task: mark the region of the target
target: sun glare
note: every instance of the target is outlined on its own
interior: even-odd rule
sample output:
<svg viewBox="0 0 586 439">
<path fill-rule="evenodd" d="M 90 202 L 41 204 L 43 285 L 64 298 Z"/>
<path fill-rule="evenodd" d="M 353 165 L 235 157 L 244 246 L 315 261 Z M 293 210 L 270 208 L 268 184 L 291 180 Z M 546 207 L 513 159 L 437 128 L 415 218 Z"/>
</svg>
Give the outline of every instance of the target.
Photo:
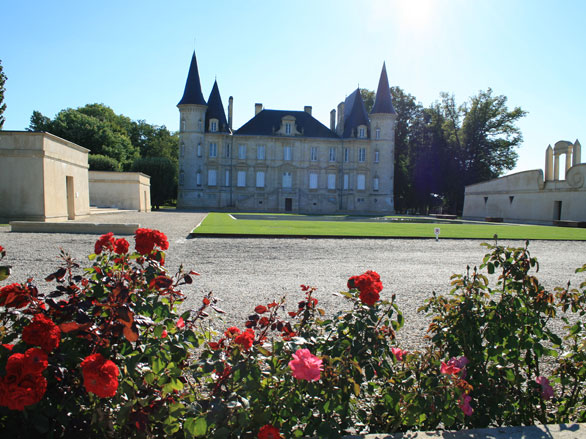
<svg viewBox="0 0 586 439">
<path fill-rule="evenodd" d="M 374 20 L 380 22 L 391 22 L 399 28 L 416 30 L 419 32 L 424 31 L 427 27 L 431 25 L 431 19 L 437 3 L 437 0 L 373 0 L 371 4 Z"/>
</svg>

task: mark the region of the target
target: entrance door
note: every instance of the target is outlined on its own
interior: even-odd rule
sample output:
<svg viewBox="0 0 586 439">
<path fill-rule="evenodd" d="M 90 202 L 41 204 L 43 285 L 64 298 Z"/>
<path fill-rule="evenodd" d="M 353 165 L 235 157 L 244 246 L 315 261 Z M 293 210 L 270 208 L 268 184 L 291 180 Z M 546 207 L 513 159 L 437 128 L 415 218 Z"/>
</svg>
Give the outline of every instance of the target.
<svg viewBox="0 0 586 439">
<path fill-rule="evenodd" d="M 562 201 L 554 201 L 554 221 L 558 221 L 561 220 L 562 206 Z"/>
<path fill-rule="evenodd" d="M 292 211 L 292 203 L 293 199 L 291 198 L 285 198 L 285 211 L 289 212 Z"/>
<path fill-rule="evenodd" d="M 74 183 L 73 176 L 66 176 L 66 190 L 67 206 L 68 220 L 75 220 L 75 202 Z"/>
</svg>

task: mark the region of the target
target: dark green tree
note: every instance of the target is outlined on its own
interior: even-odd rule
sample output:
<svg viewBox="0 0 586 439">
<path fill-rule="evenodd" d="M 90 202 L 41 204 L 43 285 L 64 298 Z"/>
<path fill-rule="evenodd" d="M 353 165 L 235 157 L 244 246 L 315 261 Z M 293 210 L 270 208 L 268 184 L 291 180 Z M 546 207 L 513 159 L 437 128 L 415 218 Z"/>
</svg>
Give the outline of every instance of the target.
<svg viewBox="0 0 586 439">
<path fill-rule="evenodd" d="M 141 172 L 150 176 L 151 202 L 153 209 L 157 210 L 164 203 L 176 197 L 177 189 L 177 167 L 174 161 L 166 157 L 148 157 L 137 159 L 132 166 L 132 171 Z"/>
<path fill-rule="evenodd" d="M 444 120 L 444 135 L 449 144 L 448 153 L 453 161 L 448 172 L 453 172 L 449 187 L 446 188 L 446 195 L 451 210 L 458 213 L 462 211 L 465 186 L 495 178 L 514 168 L 518 156 L 515 150 L 522 142 L 522 134 L 516 123 L 527 113 L 519 107 L 508 110 L 507 99 L 504 95 L 495 96 L 490 88 L 480 92 L 458 107 L 452 95 L 442 93 L 441 110 Z"/>
<path fill-rule="evenodd" d="M 6 105 L 4 102 L 5 86 L 4 86 L 7 79 L 6 75 L 4 74 L 1 59 L 0 62 L 0 131 L 3 127 L 3 125 L 5 121 L 5 116 L 4 118 L 3 114 L 6 109 Z"/>
<path fill-rule="evenodd" d="M 103 155 L 111 158 L 120 164 L 122 170 L 129 170 L 136 159 L 142 157 L 165 157 L 177 164 L 179 139 L 177 134 L 169 132 L 165 126 L 150 125 L 143 120 L 133 121 L 128 117 L 116 114 L 112 109 L 102 104 L 89 104 L 80 108 L 63 110 L 52 120 L 35 110 L 30 120 L 29 131 L 46 131 L 69 140 L 89 149 L 93 155 Z"/>
<path fill-rule="evenodd" d="M 89 170 L 102 171 L 111 171 L 116 172 L 120 171 L 120 166 L 118 162 L 114 159 L 110 157 L 98 154 L 89 154 L 88 159 Z"/>
</svg>

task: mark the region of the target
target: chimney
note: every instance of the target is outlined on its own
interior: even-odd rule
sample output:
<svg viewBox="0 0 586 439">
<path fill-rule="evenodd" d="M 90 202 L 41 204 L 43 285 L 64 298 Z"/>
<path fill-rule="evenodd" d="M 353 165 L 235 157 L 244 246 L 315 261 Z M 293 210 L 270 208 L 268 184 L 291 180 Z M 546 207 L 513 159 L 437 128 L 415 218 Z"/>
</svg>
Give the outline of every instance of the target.
<svg viewBox="0 0 586 439">
<path fill-rule="evenodd" d="M 337 132 L 340 136 L 343 133 L 344 129 L 344 102 L 341 102 L 338 106 L 338 115 Z"/>
<path fill-rule="evenodd" d="M 229 129 L 232 130 L 233 122 L 233 97 L 231 96 L 229 97 L 228 110 L 228 121 Z"/>
<path fill-rule="evenodd" d="M 263 106 L 262 103 L 255 103 L 255 116 L 263 110 Z"/>
<path fill-rule="evenodd" d="M 312 106 L 304 106 L 304 111 L 310 115 L 312 114 Z"/>
<path fill-rule="evenodd" d="M 330 113 L 330 129 L 331 131 L 335 131 L 336 121 L 336 110 L 334 109 L 332 109 Z"/>
</svg>

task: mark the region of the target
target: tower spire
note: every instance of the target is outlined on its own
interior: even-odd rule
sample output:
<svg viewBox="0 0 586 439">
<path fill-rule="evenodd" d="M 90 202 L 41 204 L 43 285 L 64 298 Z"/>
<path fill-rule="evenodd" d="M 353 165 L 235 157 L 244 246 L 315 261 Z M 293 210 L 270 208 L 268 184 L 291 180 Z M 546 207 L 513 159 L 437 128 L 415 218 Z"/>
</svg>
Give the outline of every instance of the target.
<svg viewBox="0 0 586 439">
<path fill-rule="evenodd" d="M 397 114 L 393 107 L 388 78 L 386 70 L 386 65 L 383 61 L 383 65 L 376 94 L 375 101 L 374 105 L 371 111 L 371 114 L 382 113 L 393 114 Z"/>
<path fill-rule="evenodd" d="M 183 96 L 181 100 L 178 105 L 192 104 L 199 105 L 206 105 L 206 102 L 204 98 L 202 92 L 195 52 L 194 50 L 193 54 L 187 79 Z"/>
</svg>

